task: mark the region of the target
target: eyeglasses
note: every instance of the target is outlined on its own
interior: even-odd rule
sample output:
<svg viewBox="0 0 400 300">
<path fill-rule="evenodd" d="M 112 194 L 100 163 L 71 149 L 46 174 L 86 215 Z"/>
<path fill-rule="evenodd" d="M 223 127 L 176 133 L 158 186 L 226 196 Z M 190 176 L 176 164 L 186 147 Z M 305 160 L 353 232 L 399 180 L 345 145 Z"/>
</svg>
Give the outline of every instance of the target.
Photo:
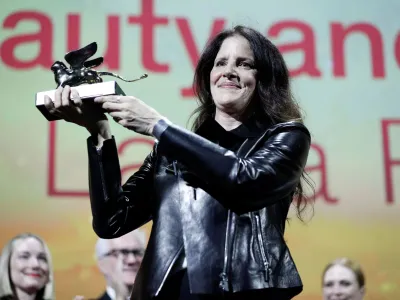
<svg viewBox="0 0 400 300">
<path fill-rule="evenodd" d="M 145 251 L 142 249 L 115 249 L 106 253 L 104 256 L 111 256 L 115 257 L 122 256 L 125 258 L 129 256 L 129 254 L 133 254 L 136 257 L 143 257 Z"/>
</svg>

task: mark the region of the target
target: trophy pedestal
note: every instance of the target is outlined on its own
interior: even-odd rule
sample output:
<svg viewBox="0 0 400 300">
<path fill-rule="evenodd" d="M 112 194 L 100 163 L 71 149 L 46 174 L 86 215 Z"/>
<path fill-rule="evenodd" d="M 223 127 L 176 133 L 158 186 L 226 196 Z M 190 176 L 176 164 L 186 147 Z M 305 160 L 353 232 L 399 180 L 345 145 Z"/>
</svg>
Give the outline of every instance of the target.
<svg viewBox="0 0 400 300">
<path fill-rule="evenodd" d="M 96 83 L 92 84 L 88 84 L 77 86 L 71 88 L 76 90 L 83 101 L 93 100 L 95 98 L 100 96 L 113 95 L 120 95 L 124 96 L 125 94 L 117 83 L 116 81 L 108 81 L 106 82 Z M 44 96 L 46 95 L 50 97 L 54 102 L 55 92 L 57 90 L 50 90 L 36 93 L 35 105 L 48 121 L 53 121 L 60 119 L 55 116 L 50 114 L 44 105 Z"/>
</svg>

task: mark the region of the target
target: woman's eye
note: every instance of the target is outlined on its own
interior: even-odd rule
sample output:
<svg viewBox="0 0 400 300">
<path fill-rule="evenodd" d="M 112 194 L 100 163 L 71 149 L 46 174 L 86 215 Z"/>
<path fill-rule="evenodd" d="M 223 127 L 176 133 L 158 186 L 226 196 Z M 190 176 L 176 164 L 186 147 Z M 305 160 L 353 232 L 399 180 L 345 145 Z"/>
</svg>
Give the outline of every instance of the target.
<svg viewBox="0 0 400 300">
<path fill-rule="evenodd" d="M 45 256 L 39 256 L 38 259 L 44 262 L 47 262 L 47 257 Z"/>
<path fill-rule="evenodd" d="M 239 65 L 240 66 L 247 68 L 252 68 L 252 65 L 250 63 L 244 62 L 240 62 Z"/>
</svg>

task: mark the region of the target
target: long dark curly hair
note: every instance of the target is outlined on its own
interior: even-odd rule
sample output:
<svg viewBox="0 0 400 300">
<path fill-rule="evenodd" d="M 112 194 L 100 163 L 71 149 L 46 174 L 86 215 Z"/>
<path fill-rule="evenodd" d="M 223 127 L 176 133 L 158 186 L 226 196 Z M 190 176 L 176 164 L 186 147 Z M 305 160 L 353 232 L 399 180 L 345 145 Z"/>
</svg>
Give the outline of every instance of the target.
<svg viewBox="0 0 400 300">
<path fill-rule="evenodd" d="M 263 123 L 268 122 L 272 125 L 283 122 L 291 121 L 295 120 L 299 122 L 303 122 L 303 117 L 301 109 L 292 94 L 290 86 L 290 77 L 288 69 L 281 53 L 275 45 L 255 29 L 243 26 L 237 26 L 233 28 L 225 30 L 216 35 L 207 45 L 200 58 L 195 71 L 193 83 L 193 88 L 199 105 L 190 116 L 195 118 L 192 126 L 192 130 L 196 131 L 204 121 L 211 117 L 215 116 L 216 107 L 213 100 L 210 89 L 210 73 L 213 67 L 215 59 L 224 40 L 229 37 L 239 35 L 245 38 L 249 43 L 254 55 L 254 63 L 257 70 L 257 83 L 254 95 L 249 106 L 252 110 L 255 121 Z M 314 191 L 313 186 L 305 171 L 303 171 L 302 177 L 296 189 L 294 197 L 294 201 L 298 218 L 303 221 L 302 215 L 311 199 L 307 197 L 303 191 L 302 181 L 306 182 Z"/>
</svg>

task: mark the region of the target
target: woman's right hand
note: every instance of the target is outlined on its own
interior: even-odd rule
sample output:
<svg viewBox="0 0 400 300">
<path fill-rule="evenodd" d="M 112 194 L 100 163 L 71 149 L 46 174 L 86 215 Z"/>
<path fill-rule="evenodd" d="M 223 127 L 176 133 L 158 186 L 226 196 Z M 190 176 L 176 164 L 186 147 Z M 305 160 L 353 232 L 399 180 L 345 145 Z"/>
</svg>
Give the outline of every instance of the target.
<svg viewBox="0 0 400 300">
<path fill-rule="evenodd" d="M 83 103 L 77 91 L 66 85 L 64 88 L 60 87 L 56 89 L 54 100 L 53 102 L 48 96 L 45 96 L 45 107 L 50 113 L 69 122 L 85 127 L 91 134 L 98 134 L 105 131 L 109 131 L 109 127 L 108 120 L 100 105 L 93 103 Z"/>
</svg>

